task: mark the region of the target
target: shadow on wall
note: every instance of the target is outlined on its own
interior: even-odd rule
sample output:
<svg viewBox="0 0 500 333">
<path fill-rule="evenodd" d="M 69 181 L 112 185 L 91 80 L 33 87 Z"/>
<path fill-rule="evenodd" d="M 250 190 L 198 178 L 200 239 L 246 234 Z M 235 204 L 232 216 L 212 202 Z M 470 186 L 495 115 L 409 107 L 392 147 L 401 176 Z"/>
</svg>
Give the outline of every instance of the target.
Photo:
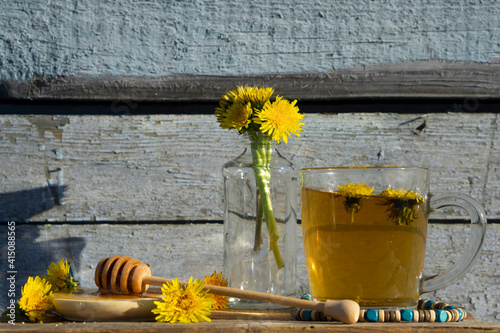
<svg viewBox="0 0 500 333">
<path fill-rule="evenodd" d="M 36 223 L 22 223 L 43 212 L 51 209 L 60 203 L 55 199 L 63 197 L 51 193 L 52 190 L 64 191 L 64 187 L 60 188 L 39 187 L 35 189 L 4 193 L 0 194 L 0 259 L 0 289 L 5 291 L 9 289 L 7 277 L 15 275 L 15 299 L 19 300 L 21 296 L 21 288 L 26 282 L 29 276 L 45 276 L 50 263 L 66 258 L 72 265 L 72 274 L 78 280 L 76 272 L 80 271 L 81 263 L 81 254 L 85 246 L 85 239 L 81 237 L 63 237 L 48 239 L 50 228 L 57 228 L 57 226 L 43 225 Z M 0 293 L 0 311 L 5 310 L 10 300 L 8 292 Z M 14 252 L 13 260 L 9 261 L 9 252 Z M 14 248 L 9 247 L 14 240 Z M 11 244 L 7 241 L 11 236 Z M 13 225 L 15 229 L 11 230 Z"/>
<path fill-rule="evenodd" d="M 10 221 L 21 222 L 29 221 L 30 219 L 39 214 L 49 210 L 62 203 L 64 192 L 67 188 L 67 186 L 45 186 L 31 189 L 11 192 L 0 193 L 0 220 L 4 222 Z"/>
</svg>

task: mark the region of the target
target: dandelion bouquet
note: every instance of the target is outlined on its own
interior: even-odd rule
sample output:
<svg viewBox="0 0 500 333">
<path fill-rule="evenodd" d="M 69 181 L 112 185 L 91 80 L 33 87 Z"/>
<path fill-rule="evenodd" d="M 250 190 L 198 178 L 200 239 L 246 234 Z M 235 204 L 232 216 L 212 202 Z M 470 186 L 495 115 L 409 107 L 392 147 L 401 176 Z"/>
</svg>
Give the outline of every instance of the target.
<svg viewBox="0 0 500 333">
<path fill-rule="evenodd" d="M 8 322 L 15 325 L 16 317 L 23 320 L 28 320 L 32 322 L 42 323 L 45 321 L 57 321 L 61 319 L 60 316 L 52 312 L 54 307 L 52 303 L 52 292 L 58 292 L 73 293 L 79 287 L 79 283 L 70 273 L 70 265 L 64 258 L 56 263 L 52 262 L 47 270 L 47 276 L 29 276 L 27 282 L 21 289 L 21 297 L 14 308 L 8 307 L 8 310 L 3 313 L 2 317 L 9 318 Z"/>
<path fill-rule="evenodd" d="M 235 131 L 241 135 L 246 135 L 250 138 L 254 172 L 258 191 L 256 235 L 254 250 L 260 250 L 260 236 L 262 221 L 265 220 L 270 242 L 270 247 L 273 252 L 278 268 L 284 267 L 284 263 L 279 250 L 278 243 L 279 236 L 271 199 L 271 175 L 272 141 L 279 143 L 283 141 L 287 144 L 287 138 L 293 134 L 299 136 L 303 126 L 302 119 L 304 115 L 299 113 L 299 109 L 296 105 L 297 101 L 291 102 L 278 95 L 273 102 L 271 98 L 274 92 L 274 88 L 243 87 L 239 86 L 223 95 L 215 112 L 216 116 L 221 128 Z"/>
</svg>

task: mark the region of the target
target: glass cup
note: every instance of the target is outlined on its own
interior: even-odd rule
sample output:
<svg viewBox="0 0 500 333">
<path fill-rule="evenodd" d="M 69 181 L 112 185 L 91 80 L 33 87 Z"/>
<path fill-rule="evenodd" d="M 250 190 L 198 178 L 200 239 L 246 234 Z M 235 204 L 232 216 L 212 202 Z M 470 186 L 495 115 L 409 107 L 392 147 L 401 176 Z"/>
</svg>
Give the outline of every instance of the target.
<svg viewBox="0 0 500 333">
<path fill-rule="evenodd" d="M 317 301 L 344 299 L 356 300 L 362 308 L 416 308 L 420 294 L 437 290 L 457 281 L 465 275 L 478 257 L 484 241 L 486 225 L 485 213 L 475 200 L 465 195 L 453 194 L 431 195 L 429 191 L 430 175 L 426 168 L 388 167 L 331 167 L 327 168 L 307 168 L 300 171 L 301 206 L 302 226 L 305 256 L 311 295 Z M 468 245 L 460 260 L 447 270 L 437 275 L 423 275 L 428 223 L 428 216 L 433 210 L 449 206 L 462 208 L 469 214 L 472 224 Z"/>
</svg>

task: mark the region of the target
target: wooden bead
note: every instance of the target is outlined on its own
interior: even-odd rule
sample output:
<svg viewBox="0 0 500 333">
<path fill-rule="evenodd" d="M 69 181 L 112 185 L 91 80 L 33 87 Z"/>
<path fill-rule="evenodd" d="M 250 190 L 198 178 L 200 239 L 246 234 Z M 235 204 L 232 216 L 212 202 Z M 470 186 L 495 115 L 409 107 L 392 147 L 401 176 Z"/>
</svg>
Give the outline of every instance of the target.
<svg viewBox="0 0 500 333">
<path fill-rule="evenodd" d="M 457 322 L 459 318 L 459 316 L 458 311 L 451 309 L 453 310 L 445 310 L 448 312 L 450 319 L 449 321 Z"/>
<path fill-rule="evenodd" d="M 321 318 L 321 312 L 316 311 L 312 310 L 311 310 L 310 314 L 312 322 L 313 321 L 320 320 Z"/>
<path fill-rule="evenodd" d="M 449 304 L 447 303 L 442 302 L 440 308 L 440 309 L 445 310 L 447 306 L 448 308 Z"/>
<path fill-rule="evenodd" d="M 379 309 L 378 312 L 379 313 L 378 316 L 378 322 L 384 322 L 385 318 L 385 311 L 381 309 Z"/>
<path fill-rule="evenodd" d="M 418 322 L 419 320 L 419 311 L 417 310 L 412 310 L 413 312 L 413 320 L 411 321 L 415 322 Z"/>
<path fill-rule="evenodd" d="M 392 311 L 386 310 L 384 312 L 384 322 L 389 322 L 393 321 L 391 319 L 391 315 Z"/>
<path fill-rule="evenodd" d="M 432 310 L 424 310 L 425 312 L 425 321 L 428 322 L 435 322 L 436 316 L 435 312 Z"/>
<path fill-rule="evenodd" d="M 365 316 L 366 310 L 364 309 L 360 309 L 359 317 L 358 322 L 364 322 L 365 320 Z"/>
<path fill-rule="evenodd" d="M 419 310 L 419 322 L 424 322 L 425 320 L 425 315 L 424 311 L 426 310 Z"/>
<path fill-rule="evenodd" d="M 395 320 L 393 321 L 397 322 L 401 322 L 401 312 L 399 311 L 395 311 Z"/>
</svg>

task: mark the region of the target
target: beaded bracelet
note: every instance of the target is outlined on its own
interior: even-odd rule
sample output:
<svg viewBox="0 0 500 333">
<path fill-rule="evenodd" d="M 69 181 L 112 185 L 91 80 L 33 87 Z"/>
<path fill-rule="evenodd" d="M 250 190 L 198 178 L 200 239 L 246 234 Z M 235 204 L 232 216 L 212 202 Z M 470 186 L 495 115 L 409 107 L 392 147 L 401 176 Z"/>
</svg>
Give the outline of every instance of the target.
<svg viewBox="0 0 500 333">
<path fill-rule="evenodd" d="M 373 309 L 361 309 L 358 322 L 459 322 L 467 317 L 467 312 L 465 307 L 457 306 L 442 302 L 426 301 L 419 299 L 416 310 L 408 309 L 395 310 Z M 323 312 L 307 309 L 295 308 L 295 319 L 306 321 L 335 321 L 334 319 L 325 316 Z M 312 300 L 311 294 L 306 294 L 300 298 L 305 299 Z"/>
</svg>

